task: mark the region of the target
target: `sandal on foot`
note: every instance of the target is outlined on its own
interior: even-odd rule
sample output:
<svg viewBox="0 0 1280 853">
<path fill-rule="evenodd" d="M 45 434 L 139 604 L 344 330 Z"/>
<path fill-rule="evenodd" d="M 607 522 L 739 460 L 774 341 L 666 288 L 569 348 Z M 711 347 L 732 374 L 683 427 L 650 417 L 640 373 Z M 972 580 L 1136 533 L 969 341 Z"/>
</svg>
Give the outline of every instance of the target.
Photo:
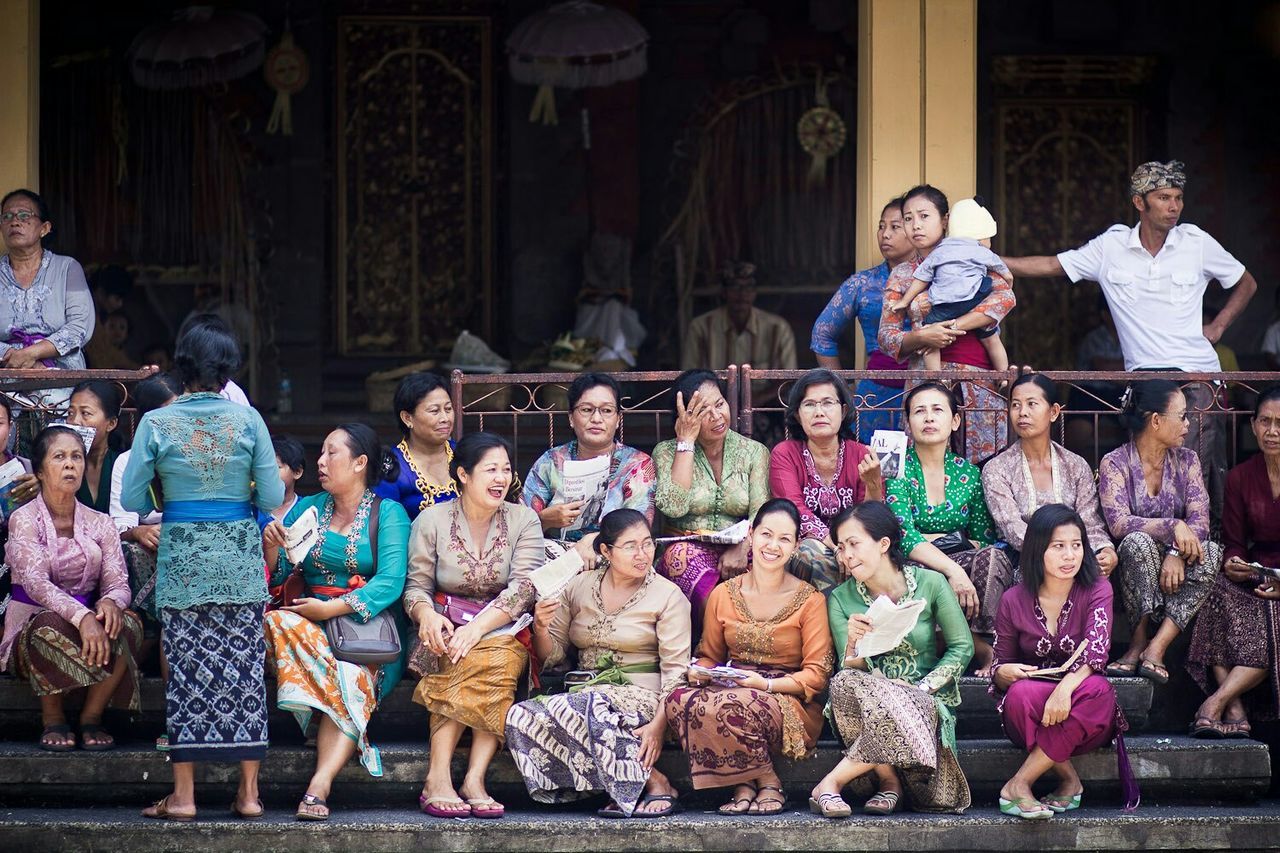
<svg viewBox="0 0 1280 853">
<path fill-rule="evenodd" d="M 998 802 L 1001 813 L 1025 819 L 1034 820 L 1047 819 L 1053 816 L 1054 812 L 1034 797 L 1024 798 L 1012 801 L 1001 797 Z"/>
<path fill-rule="evenodd" d="M 307 793 L 300 802 L 295 815 L 296 819 L 300 821 L 327 821 L 330 816 L 330 811 L 325 800 Z"/>
<path fill-rule="evenodd" d="M 265 813 L 265 809 L 260 799 L 257 802 L 257 809 L 253 811 L 242 810 L 239 805 L 238 801 L 233 800 L 229 808 L 231 815 L 236 819 L 248 821 L 255 821 L 263 819 Z"/>
<path fill-rule="evenodd" d="M 1170 677 L 1168 671 L 1163 665 L 1155 663 L 1146 659 L 1143 659 L 1137 669 L 1137 674 L 1152 681 L 1157 684 L 1163 685 L 1168 683 Z"/>
<path fill-rule="evenodd" d="M 1189 728 L 1189 735 L 1194 738 L 1203 739 L 1222 739 L 1226 734 L 1223 729 L 1221 723 L 1207 716 L 1198 716 Z"/>
<path fill-rule="evenodd" d="M 141 812 L 142 816 L 146 818 L 184 822 L 192 822 L 195 818 L 195 813 L 180 813 L 169 810 L 168 801 L 171 795 L 166 796 Z"/>
<path fill-rule="evenodd" d="M 808 800 L 811 813 L 819 814 L 825 818 L 845 818 L 852 815 L 852 807 L 844 800 L 840 794 L 827 792 L 820 794 L 816 799 L 812 797 Z"/>
<path fill-rule="evenodd" d="M 880 791 L 868 800 L 863 808 L 864 814 L 870 815 L 885 816 L 892 814 L 895 810 L 900 796 L 897 792 L 889 791 Z"/>
<path fill-rule="evenodd" d="M 1052 795 L 1046 796 L 1041 798 L 1041 803 L 1055 813 L 1062 813 L 1080 808 L 1081 805 L 1083 792 L 1070 796 L 1071 797 Z"/>
<path fill-rule="evenodd" d="M 1129 661 L 1118 660 L 1108 664 L 1105 670 L 1105 675 L 1113 677 L 1134 677 L 1137 673 L 1137 664 Z"/>
<path fill-rule="evenodd" d="M 420 794 L 419 801 L 421 813 L 434 817 L 449 819 L 470 817 L 472 813 L 471 806 L 458 797 L 428 797 Z M 444 809 L 439 807 L 441 805 L 464 806 L 460 809 Z"/>
<path fill-rule="evenodd" d="M 114 749 L 116 745 L 113 736 L 99 723 L 81 723 L 80 748 L 85 751 L 95 752 L 100 751 L 108 751 Z M 91 743 L 90 738 L 97 742 Z"/>
<path fill-rule="evenodd" d="M 1250 738 L 1252 731 L 1250 723 L 1247 719 L 1226 719 L 1224 718 L 1221 723 L 1221 730 L 1224 737 L 1234 739 L 1243 739 Z"/>
<path fill-rule="evenodd" d="M 490 797 L 484 798 L 468 798 L 464 801 L 470 808 L 470 816 L 481 819 L 495 819 L 502 818 L 505 814 L 505 807 Z"/>
<path fill-rule="evenodd" d="M 787 802 L 785 792 L 779 787 L 771 785 L 761 785 L 746 814 L 753 816 L 771 816 L 780 814 L 785 808 Z M 761 800 L 761 794 L 766 791 L 773 791 L 780 795 L 781 799 L 771 797 Z M 776 807 L 765 810 L 764 806 Z M 750 807 L 756 807 L 753 812 Z"/>
<path fill-rule="evenodd" d="M 718 813 L 724 815 L 735 815 L 746 814 L 758 791 L 756 787 L 748 783 L 745 783 L 737 787 L 747 787 L 751 788 L 751 796 L 741 797 L 736 796 L 728 802 L 718 808 Z"/>
<path fill-rule="evenodd" d="M 45 725 L 38 743 L 40 749 L 52 752 L 70 752 L 76 748 L 75 738 L 69 725 L 64 723 Z M 46 740 L 51 735 L 59 736 L 65 741 L 60 743 Z"/>
<path fill-rule="evenodd" d="M 644 819 L 655 818 L 663 818 L 678 813 L 681 809 L 676 795 L 654 794 L 646 794 L 641 799 L 638 805 L 645 805 L 655 802 L 665 802 L 670 805 L 665 810 L 654 812 L 644 812 L 637 810 L 633 811 L 632 817 Z"/>
<path fill-rule="evenodd" d="M 607 805 L 597 810 L 597 816 L 608 819 L 625 819 L 627 816 L 616 802 L 611 802 Z"/>
</svg>

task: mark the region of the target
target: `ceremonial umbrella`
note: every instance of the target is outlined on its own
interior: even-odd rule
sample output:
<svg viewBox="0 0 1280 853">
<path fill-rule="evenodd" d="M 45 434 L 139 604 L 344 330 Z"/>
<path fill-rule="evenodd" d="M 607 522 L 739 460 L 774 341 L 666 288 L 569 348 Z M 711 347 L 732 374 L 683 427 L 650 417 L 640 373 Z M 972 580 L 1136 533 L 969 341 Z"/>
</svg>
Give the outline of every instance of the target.
<svg viewBox="0 0 1280 853">
<path fill-rule="evenodd" d="M 191 6 L 174 12 L 171 22 L 146 27 L 134 40 L 126 54 L 134 81 L 143 88 L 168 90 L 200 87 L 236 79 L 249 73 L 261 65 L 264 57 L 264 36 L 268 28 L 260 18 L 250 13 L 235 10 L 215 9 L 211 6 Z"/>
</svg>

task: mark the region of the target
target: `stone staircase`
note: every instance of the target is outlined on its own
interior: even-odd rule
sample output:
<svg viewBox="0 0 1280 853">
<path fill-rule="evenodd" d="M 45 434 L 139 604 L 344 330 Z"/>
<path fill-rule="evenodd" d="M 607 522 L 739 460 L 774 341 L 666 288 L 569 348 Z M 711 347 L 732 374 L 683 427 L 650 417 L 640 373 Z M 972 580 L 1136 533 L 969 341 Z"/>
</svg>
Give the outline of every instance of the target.
<svg viewBox="0 0 1280 853">
<path fill-rule="evenodd" d="M 807 815 L 806 792 L 840 757 L 839 745 L 826 732 L 814 757 L 778 766 L 792 802 L 782 815 L 769 818 L 724 818 L 713 813 L 722 792 L 685 797 L 686 812 L 664 821 L 607 821 L 594 816 L 595 803 L 550 807 L 531 804 L 510 755 L 502 752 L 491 767 L 491 791 L 510 805 L 509 817 L 499 821 L 428 819 L 417 812 L 416 799 L 426 767 L 427 713 L 411 701 L 412 686 L 402 682 L 375 715 L 370 734 L 383 751 L 384 777 L 372 779 L 354 762 L 341 773 L 330 800 L 335 817 L 322 826 L 296 824 L 291 816 L 315 763 L 292 717 L 275 711 L 271 719 L 273 744 L 262 770 L 262 792 L 270 817 L 256 825 L 228 819 L 225 806 L 235 790 L 234 766 L 203 765 L 197 773 L 201 820 L 188 826 L 146 821 L 137 816 L 140 806 L 167 793 L 171 782 L 170 763 L 151 744 L 162 728 L 163 684 L 156 678 L 143 679 L 143 713 L 135 719 L 107 718 L 122 746 L 108 753 L 47 753 L 36 748 L 40 706 L 23 681 L 0 679 L 0 850 L 104 850 L 265 851 L 394 850 L 750 850 L 1137 849 L 1268 849 L 1280 844 L 1280 805 L 1269 799 L 1271 772 L 1268 746 L 1253 740 L 1203 741 L 1146 730 L 1157 693 L 1146 679 L 1113 679 L 1131 727 L 1127 750 L 1143 791 L 1143 807 L 1131 816 L 1120 812 L 1114 750 L 1104 749 L 1076 762 L 1087 788 L 1085 809 L 1035 824 L 1001 816 L 993 807 L 999 788 L 1021 763 L 1022 755 L 1001 736 L 994 703 L 981 680 L 964 678 L 959 723 L 959 756 L 973 792 L 974 806 L 965 816 L 903 815 L 829 822 Z M 678 751 L 669 747 L 658 764 L 682 790 L 688 790 L 687 763 Z M 454 763 L 459 777 L 466 759 L 463 748 Z"/>
</svg>

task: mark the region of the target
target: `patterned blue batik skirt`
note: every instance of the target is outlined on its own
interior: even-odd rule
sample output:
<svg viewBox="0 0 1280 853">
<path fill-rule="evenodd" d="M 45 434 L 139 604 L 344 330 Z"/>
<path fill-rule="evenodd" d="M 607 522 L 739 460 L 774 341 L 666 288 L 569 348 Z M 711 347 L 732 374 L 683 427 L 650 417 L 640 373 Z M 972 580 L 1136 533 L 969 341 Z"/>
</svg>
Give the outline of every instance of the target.
<svg viewBox="0 0 1280 853">
<path fill-rule="evenodd" d="M 268 708 L 264 676 L 266 646 L 263 628 L 264 604 L 205 604 L 183 609 L 161 608 L 162 644 L 170 673 L 167 685 L 167 727 L 172 762 L 262 760 L 268 744 Z"/>
</svg>

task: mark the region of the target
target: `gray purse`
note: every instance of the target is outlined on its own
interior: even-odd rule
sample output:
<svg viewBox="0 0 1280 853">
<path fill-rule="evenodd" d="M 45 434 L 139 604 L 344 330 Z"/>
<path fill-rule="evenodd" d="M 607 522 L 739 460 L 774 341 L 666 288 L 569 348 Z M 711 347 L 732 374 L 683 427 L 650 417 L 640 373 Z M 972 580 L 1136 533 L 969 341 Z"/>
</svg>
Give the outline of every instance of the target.
<svg viewBox="0 0 1280 853">
<path fill-rule="evenodd" d="M 334 655 L 338 660 L 361 665 L 380 665 L 394 662 L 400 658 L 402 650 L 399 629 L 389 607 L 366 622 L 361 622 L 352 614 L 346 614 L 328 619 L 324 623 L 324 630 Z M 369 574 L 376 575 L 378 548 L 378 523 L 381 498 L 375 497 L 370 511 L 369 536 L 373 557 L 373 571 Z"/>
</svg>

